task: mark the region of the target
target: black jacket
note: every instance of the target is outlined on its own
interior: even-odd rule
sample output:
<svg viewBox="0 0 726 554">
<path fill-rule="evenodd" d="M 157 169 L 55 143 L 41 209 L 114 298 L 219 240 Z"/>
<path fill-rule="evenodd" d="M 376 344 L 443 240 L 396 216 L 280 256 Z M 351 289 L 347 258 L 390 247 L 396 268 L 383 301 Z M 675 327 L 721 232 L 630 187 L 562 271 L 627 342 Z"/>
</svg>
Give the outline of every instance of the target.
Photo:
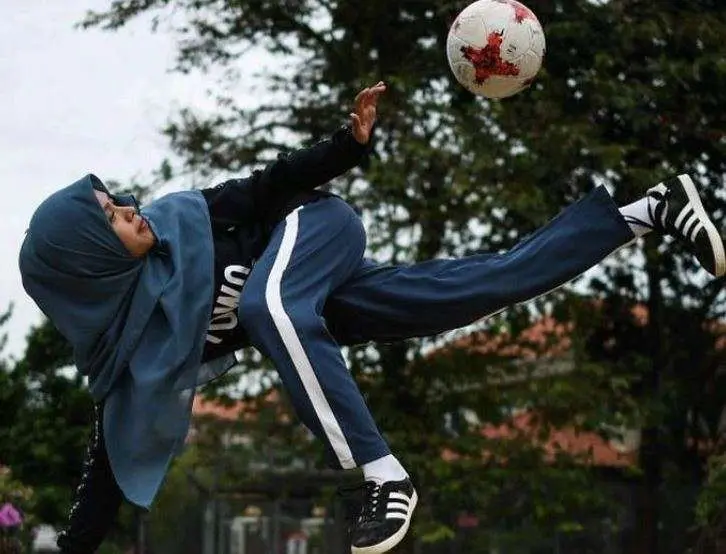
<svg viewBox="0 0 726 554">
<path fill-rule="evenodd" d="M 328 139 L 309 147 L 281 155 L 263 170 L 257 171 L 247 178 L 230 180 L 201 191 L 209 207 L 215 250 L 215 295 L 223 294 L 222 286 L 230 285 L 224 274 L 230 275 L 229 266 L 251 269 L 253 264 L 267 245 L 274 227 L 291 211 L 299 206 L 330 194 L 316 189 L 363 162 L 373 145 L 361 145 L 353 137 L 349 127 L 342 127 Z M 102 405 L 96 407 L 94 428 L 89 443 L 80 483 L 76 491 L 67 526 L 59 535 L 58 545 L 62 552 L 70 554 L 90 554 L 96 551 L 113 523 L 123 498 L 110 467 L 104 443 L 102 424 Z M 248 345 L 240 326 L 213 330 L 215 314 L 211 313 L 210 333 L 215 339 L 207 341 L 203 359 L 207 360 Z M 245 270 L 238 270 L 233 281 L 239 281 Z"/>
</svg>

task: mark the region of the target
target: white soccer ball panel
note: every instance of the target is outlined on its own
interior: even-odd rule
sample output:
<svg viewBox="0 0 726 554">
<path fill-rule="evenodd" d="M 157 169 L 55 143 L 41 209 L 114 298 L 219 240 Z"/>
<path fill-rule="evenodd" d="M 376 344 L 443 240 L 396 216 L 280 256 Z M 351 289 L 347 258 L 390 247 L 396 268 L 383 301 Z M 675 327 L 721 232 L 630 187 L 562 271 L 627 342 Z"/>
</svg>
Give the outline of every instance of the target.
<svg viewBox="0 0 726 554">
<path fill-rule="evenodd" d="M 530 50 L 521 57 L 518 64 L 520 69 L 520 73 L 519 77 L 523 80 L 530 80 L 534 78 L 540 70 L 542 58 L 532 50 Z"/>
<path fill-rule="evenodd" d="M 541 27 L 537 21 L 537 25 L 533 24 L 531 25 L 532 31 L 532 40 L 531 45 L 532 51 L 536 53 L 540 58 L 543 58 L 546 52 L 546 41 L 544 33 Z"/>
<path fill-rule="evenodd" d="M 449 34 L 447 41 L 447 56 L 451 69 L 456 73 L 454 70 L 454 65 L 462 63 L 470 65 L 472 64 L 463 58 L 462 53 L 462 49 L 471 46 L 457 35 Z"/>
<path fill-rule="evenodd" d="M 462 15 L 454 22 L 455 31 L 453 34 L 468 45 L 478 47 L 483 46 L 486 42 L 488 33 L 487 28 L 479 14 L 473 14 L 469 16 Z"/>
<path fill-rule="evenodd" d="M 466 89 L 475 94 L 482 94 L 482 91 L 477 90 L 475 80 L 475 69 L 469 62 L 463 61 L 456 61 L 450 64 L 452 72 L 459 83 L 463 85 Z"/>
<path fill-rule="evenodd" d="M 501 46 L 501 53 L 502 59 L 509 61 L 516 62 L 531 49 L 532 43 L 532 32 L 530 26 L 526 24 L 515 24 L 509 26 L 504 29 L 502 45 Z"/>
<path fill-rule="evenodd" d="M 482 5 L 481 9 L 477 14 L 477 18 L 481 27 L 480 36 L 478 43 L 479 47 L 487 44 L 488 38 L 492 33 L 497 33 L 503 35 L 507 29 L 513 16 L 513 13 L 507 4 L 489 0 L 479 0 Z"/>
<path fill-rule="evenodd" d="M 493 99 L 502 99 L 513 95 L 525 88 L 527 81 L 519 79 L 514 79 L 510 77 L 500 77 L 492 76 L 483 83 L 479 85 L 475 84 L 473 89 L 468 89 L 476 94 Z"/>
<path fill-rule="evenodd" d="M 483 45 L 486 44 L 486 35 L 492 32 L 502 32 L 508 25 L 513 16 L 513 11 L 507 3 L 494 0 L 477 0 L 465 8 L 461 13 L 459 17 L 474 21 L 482 28 L 480 31 L 480 38 L 475 44 Z"/>
</svg>

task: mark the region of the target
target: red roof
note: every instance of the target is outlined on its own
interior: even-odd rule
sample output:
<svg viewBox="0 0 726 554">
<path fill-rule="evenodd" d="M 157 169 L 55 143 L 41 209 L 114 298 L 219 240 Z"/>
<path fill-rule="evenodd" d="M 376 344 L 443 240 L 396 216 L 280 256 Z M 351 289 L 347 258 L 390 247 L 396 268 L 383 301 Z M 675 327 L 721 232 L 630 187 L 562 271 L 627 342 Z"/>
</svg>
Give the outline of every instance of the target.
<svg viewBox="0 0 726 554">
<path fill-rule="evenodd" d="M 541 442 L 539 435 L 541 428 L 537 423 L 534 416 L 531 412 L 521 412 L 513 417 L 508 423 L 501 426 L 485 425 L 482 430 L 482 434 L 489 439 L 500 439 L 505 440 L 524 435 L 530 437 L 533 443 L 541 444 L 545 452 L 547 459 L 553 459 L 558 451 L 577 456 L 585 456 L 589 464 L 600 467 L 629 467 L 637 465 L 637 444 L 627 447 L 605 439 L 596 433 L 579 431 L 571 427 L 559 429 L 553 429 L 545 441 Z"/>
<path fill-rule="evenodd" d="M 238 402 L 228 405 L 205 399 L 202 396 L 198 395 L 194 398 L 192 410 L 192 417 L 212 416 L 222 420 L 229 421 L 236 420 L 246 407 L 244 403 Z"/>
<path fill-rule="evenodd" d="M 255 416 L 260 403 L 271 405 L 277 405 L 280 399 L 279 392 L 275 389 L 271 389 L 263 397 L 245 401 L 235 401 L 227 402 L 208 400 L 199 395 L 195 396 L 192 408 L 192 417 L 214 417 L 221 420 L 228 421 L 234 421 L 241 418 L 247 420 Z M 284 419 L 288 418 L 285 414 Z"/>
<path fill-rule="evenodd" d="M 473 333 L 456 341 L 449 347 L 445 347 L 433 353 L 445 354 L 449 348 L 469 348 L 475 352 L 483 354 L 496 354 L 500 356 L 516 358 L 528 361 L 545 357 L 550 358 L 564 356 L 571 348 L 570 334 L 572 330 L 572 323 L 563 324 L 550 317 L 544 317 L 523 330 L 514 341 L 507 331 L 498 332 L 484 331 Z"/>
<path fill-rule="evenodd" d="M 556 452 L 561 451 L 574 456 L 586 456 L 590 464 L 600 467 L 629 467 L 637 464 L 637 448 L 635 447 L 627 451 L 597 434 L 590 432 L 579 432 L 573 428 L 553 429 L 548 439 L 542 445 L 547 455 L 547 459 L 554 459 Z M 488 424 L 483 426 L 481 432 L 486 438 L 505 440 L 523 436 L 530 436 L 533 443 L 540 443 L 540 427 L 534 420 L 533 414 L 525 411 L 514 416 L 508 423 L 498 426 Z M 239 401 L 228 406 L 213 401 L 209 401 L 197 396 L 194 401 L 193 417 L 210 416 L 225 421 L 233 421 L 241 417 L 254 417 L 252 403 Z M 279 393 L 272 391 L 264 401 L 272 403 L 279 401 Z M 452 459 L 456 456 L 451 451 L 443 453 L 444 459 Z"/>
</svg>

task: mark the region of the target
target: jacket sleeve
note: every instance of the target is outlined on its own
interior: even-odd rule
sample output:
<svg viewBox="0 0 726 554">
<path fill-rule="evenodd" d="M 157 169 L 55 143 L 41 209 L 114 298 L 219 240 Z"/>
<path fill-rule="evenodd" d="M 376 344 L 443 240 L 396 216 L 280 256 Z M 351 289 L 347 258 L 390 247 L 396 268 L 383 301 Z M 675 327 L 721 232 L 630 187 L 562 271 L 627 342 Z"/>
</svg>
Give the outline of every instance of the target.
<svg viewBox="0 0 726 554">
<path fill-rule="evenodd" d="M 226 225 L 234 225 L 258 218 L 285 205 L 298 194 L 315 189 L 359 165 L 366 159 L 373 147 L 373 138 L 365 146 L 356 141 L 349 126 L 343 126 L 329 138 L 308 147 L 279 155 L 277 160 L 262 170 L 256 171 L 249 177 L 240 179 L 231 179 L 215 187 L 201 190 L 208 204 L 212 219 Z"/>
<path fill-rule="evenodd" d="M 102 406 L 97 406 L 95 412 L 95 424 L 89 443 L 80 483 L 74 494 L 74 502 L 71 508 L 67 525 L 58 535 L 57 544 L 63 554 L 91 554 L 95 552 L 108 533 L 116 518 L 123 497 L 113 475 L 105 448 L 102 426 Z"/>
</svg>

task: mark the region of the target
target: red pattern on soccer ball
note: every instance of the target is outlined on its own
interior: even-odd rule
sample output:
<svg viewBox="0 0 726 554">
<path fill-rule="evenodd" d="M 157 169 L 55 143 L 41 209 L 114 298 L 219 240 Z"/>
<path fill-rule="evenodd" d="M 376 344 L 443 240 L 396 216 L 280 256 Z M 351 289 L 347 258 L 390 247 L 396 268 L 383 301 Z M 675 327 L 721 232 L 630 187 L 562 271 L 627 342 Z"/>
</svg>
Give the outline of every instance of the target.
<svg viewBox="0 0 726 554">
<path fill-rule="evenodd" d="M 522 23 L 525 19 L 529 19 L 536 20 L 534 13 L 528 8 L 524 5 L 514 0 L 494 0 L 500 3 L 509 5 L 513 8 L 515 21 L 518 23 Z"/>
<path fill-rule="evenodd" d="M 518 66 L 511 62 L 506 61 L 501 58 L 501 45 L 503 41 L 502 35 L 498 32 L 493 32 L 488 36 L 487 45 L 482 48 L 478 48 L 470 46 L 465 46 L 461 47 L 461 51 L 465 59 L 472 63 L 475 69 L 475 82 L 480 85 L 491 76 L 518 76 L 520 71 Z"/>
</svg>

